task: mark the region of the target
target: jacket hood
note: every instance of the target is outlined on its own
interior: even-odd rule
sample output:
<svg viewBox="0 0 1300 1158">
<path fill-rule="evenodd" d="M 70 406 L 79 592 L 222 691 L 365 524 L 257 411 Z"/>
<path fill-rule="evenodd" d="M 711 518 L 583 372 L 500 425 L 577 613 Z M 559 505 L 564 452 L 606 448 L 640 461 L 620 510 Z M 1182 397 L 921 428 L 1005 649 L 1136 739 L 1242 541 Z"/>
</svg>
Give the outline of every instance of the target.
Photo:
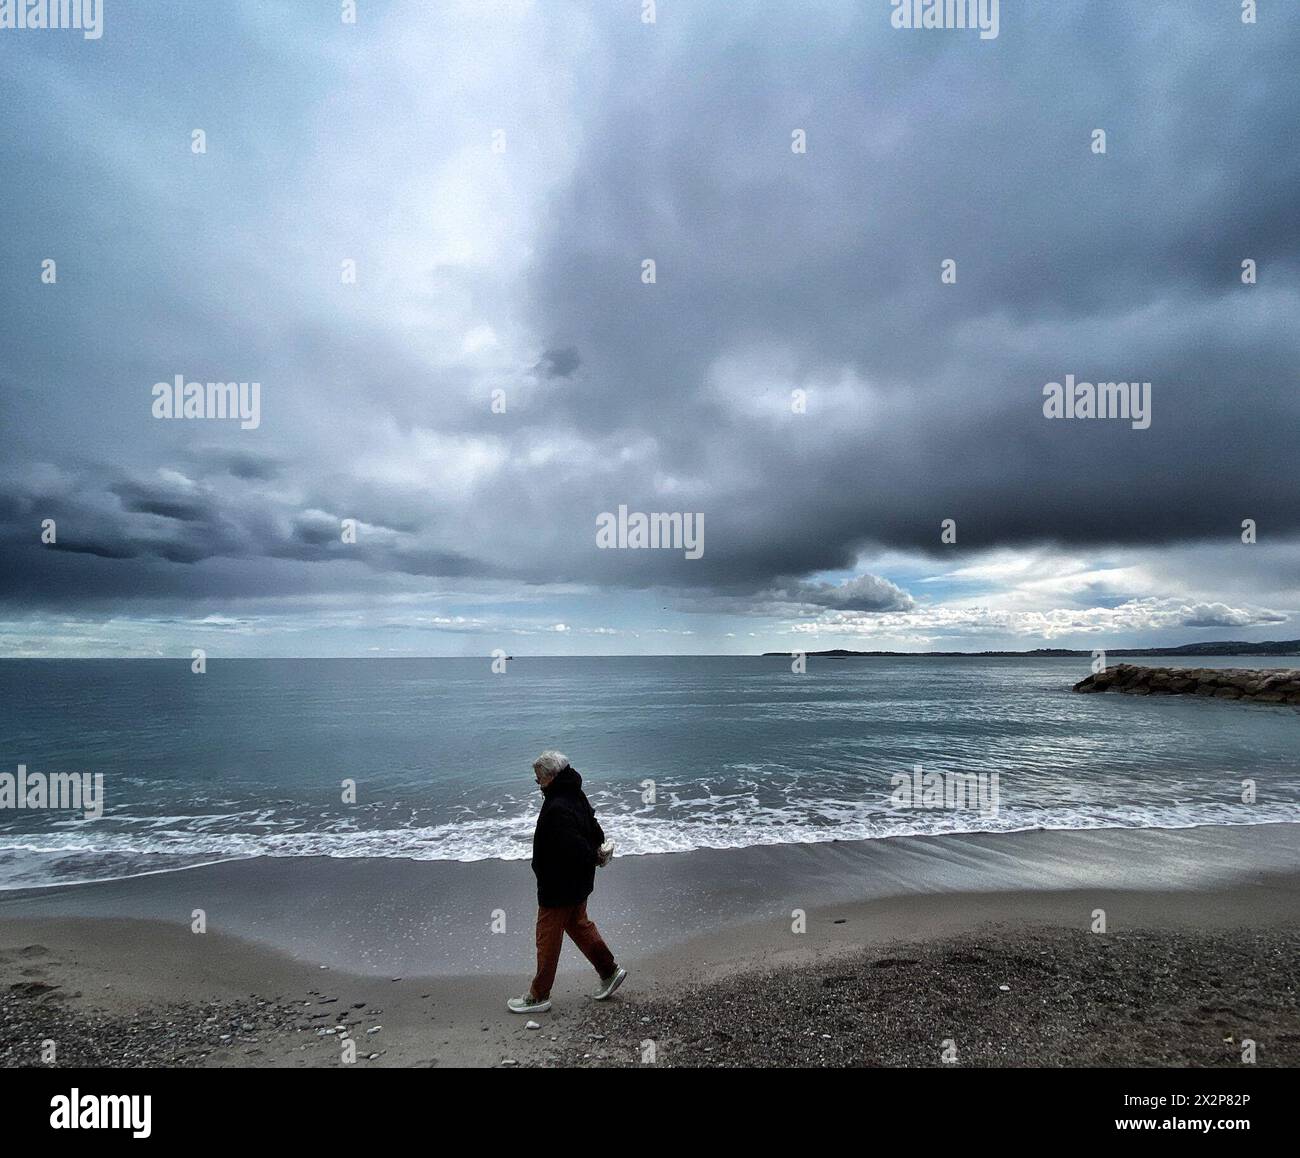
<svg viewBox="0 0 1300 1158">
<path fill-rule="evenodd" d="M 569 766 L 560 771 L 549 784 L 542 789 L 544 795 L 549 796 L 554 793 L 581 791 L 582 780 L 577 770 Z"/>
</svg>

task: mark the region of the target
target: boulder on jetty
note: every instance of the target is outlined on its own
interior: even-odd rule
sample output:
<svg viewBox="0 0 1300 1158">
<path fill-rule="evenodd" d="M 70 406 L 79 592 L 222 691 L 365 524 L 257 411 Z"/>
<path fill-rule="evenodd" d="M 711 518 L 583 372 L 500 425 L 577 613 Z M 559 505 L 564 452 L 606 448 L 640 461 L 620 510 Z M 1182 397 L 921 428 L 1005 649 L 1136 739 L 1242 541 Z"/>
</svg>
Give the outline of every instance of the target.
<svg viewBox="0 0 1300 1158">
<path fill-rule="evenodd" d="M 1120 664 L 1092 675 L 1074 685 L 1073 691 L 1085 693 L 1115 691 L 1138 695 L 1188 695 L 1276 704 L 1300 704 L 1300 669 L 1186 668 L 1154 667 Z"/>
</svg>

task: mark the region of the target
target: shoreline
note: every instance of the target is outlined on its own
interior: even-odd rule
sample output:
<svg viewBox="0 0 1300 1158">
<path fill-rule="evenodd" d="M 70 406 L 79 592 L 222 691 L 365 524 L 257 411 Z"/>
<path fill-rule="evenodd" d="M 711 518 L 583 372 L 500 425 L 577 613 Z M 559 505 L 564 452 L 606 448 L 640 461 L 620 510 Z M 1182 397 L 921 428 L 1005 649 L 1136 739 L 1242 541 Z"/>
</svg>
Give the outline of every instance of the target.
<svg viewBox="0 0 1300 1158">
<path fill-rule="evenodd" d="M 814 848 L 824 845 L 871 845 L 881 842 L 918 839 L 939 840 L 967 837 L 1003 837 L 1031 833 L 1176 832 L 1300 824 L 1300 813 L 1294 821 L 1277 819 L 1196 821 L 1183 824 L 1061 826 L 1027 824 L 1022 827 L 999 829 L 965 829 L 936 832 L 898 832 L 869 837 L 829 837 L 823 840 L 761 841 L 743 845 L 701 845 L 689 848 L 620 852 L 618 859 L 623 862 L 649 857 L 686 856 L 703 853 L 743 853 L 753 849 Z M 514 857 L 486 856 L 471 859 L 421 858 L 403 854 L 388 856 L 337 856 L 316 852 L 299 854 L 213 854 L 193 862 L 127 872 L 120 875 L 81 879 L 53 880 L 13 886 L 0 884 L 0 904 L 6 897 L 36 895 L 43 891 L 115 884 L 224 865 L 255 862 L 300 861 L 359 861 L 473 865 L 478 864 L 516 865 L 530 862 L 526 852 Z M 22 848 L 0 848 L 0 856 L 17 852 L 32 852 L 39 856 L 59 856 L 62 852 Z M 162 853 L 136 853 L 180 860 L 187 854 Z"/>
<path fill-rule="evenodd" d="M 62 1065 L 340 1066 L 345 1040 L 354 1043 L 359 1065 L 450 1066 L 641 1064 L 641 1042 L 654 1040 L 665 1065 L 937 1064 L 928 1035 L 942 1024 L 966 1043 L 968 1064 L 1195 1064 L 1230 1064 L 1222 1038 L 1254 1034 L 1271 1064 L 1300 1064 L 1296 964 L 1300 932 L 1300 825 L 1260 825 L 1221 830 L 1104 830 L 860 842 L 869 848 L 825 845 L 637 858 L 598 878 L 591 914 L 632 976 L 613 1002 L 592 1004 L 587 962 L 566 945 L 550 1011 L 531 1030 L 503 1004 L 531 975 L 532 894 L 527 862 L 478 862 L 429 873 L 434 862 L 244 862 L 0 899 L 0 1065 L 34 1065 L 40 1040 L 62 1041 Z M 1035 1001 L 999 1011 L 994 975 Z M 1026 1044 L 1011 1057 L 994 1048 L 999 1034 Z M 1140 1034 L 1111 1049 L 1116 1029 L 1141 1025 Z M 205 908 L 209 932 L 191 933 L 193 909 Z M 1107 935 L 1089 933 L 1097 909 L 1107 911 Z M 1110 994 L 1095 1010 L 1086 1001 L 1099 984 Z M 805 913 L 806 931 L 792 932 L 794 909 Z M 506 932 L 490 933 L 493 911 L 504 917 Z"/>
<path fill-rule="evenodd" d="M 1300 825 L 1273 822 L 1251 825 L 1210 825 L 1171 829 L 1034 829 L 753 846 L 618 858 L 598 874 L 592 908 L 609 940 L 632 958 L 793 908 L 931 894 L 1060 891 L 1082 886 L 1112 889 L 1214 888 L 1260 873 L 1288 872 L 1300 865 Z M 193 911 L 202 910 L 213 929 L 335 969 L 365 974 L 448 975 L 514 972 L 531 951 L 536 892 L 528 860 L 461 861 L 311 857 L 248 857 L 118 879 L 0 891 L 0 919 L 35 916 L 179 921 L 188 927 Z"/>
<path fill-rule="evenodd" d="M 317 851 L 297 853 L 189 853 L 159 852 L 107 853 L 84 849 L 40 849 L 22 845 L 0 848 L 0 903 L 5 897 L 79 887 L 91 887 L 241 863 L 322 861 L 474 865 L 478 864 L 515 865 L 528 862 L 531 854 L 526 850 L 515 856 L 484 855 L 471 858 L 420 857 L 404 852 L 387 855 L 338 855 Z M 617 858 L 624 863 L 644 858 L 724 853 L 745 853 L 758 849 L 815 848 L 822 846 L 866 846 L 901 840 L 944 840 L 974 837 L 1000 838 L 1032 833 L 1084 834 L 1088 833 L 1171 832 L 1300 825 L 1300 808 L 1293 805 L 1278 806 L 1285 815 L 1273 815 L 1263 819 L 1238 820 L 1219 817 L 1182 823 L 1063 825 L 1029 823 L 1016 827 L 892 832 L 869 836 L 831 836 L 824 839 L 772 840 L 756 839 L 744 844 L 704 844 L 683 848 L 621 850 Z M 126 870 L 114 875 L 43 880 L 32 883 L 12 884 L 4 880 L 5 856 L 19 861 L 24 855 L 53 861 L 63 857 L 88 856 L 130 856 L 180 862 L 157 867 Z"/>
</svg>

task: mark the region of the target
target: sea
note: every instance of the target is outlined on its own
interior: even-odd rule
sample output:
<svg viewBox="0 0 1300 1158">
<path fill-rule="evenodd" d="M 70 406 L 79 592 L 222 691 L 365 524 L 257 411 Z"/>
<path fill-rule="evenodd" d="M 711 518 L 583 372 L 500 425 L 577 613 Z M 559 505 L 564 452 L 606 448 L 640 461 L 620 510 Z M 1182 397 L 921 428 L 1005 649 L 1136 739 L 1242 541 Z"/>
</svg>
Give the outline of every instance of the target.
<svg viewBox="0 0 1300 1158">
<path fill-rule="evenodd" d="M 1300 822 L 1300 709 L 1199 698 L 1074 694 L 1070 686 L 1091 672 L 1086 657 L 808 657 L 806 672 L 794 672 L 788 656 L 514 658 L 498 674 L 490 658 L 209 660 L 204 674 L 192 673 L 190 660 L 0 660 L 0 773 L 102 775 L 102 816 L 58 808 L 0 808 L 0 890 L 118 878 L 246 857 L 386 857 L 463 861 L 527 858 L 539 798 L 530 763 L 545 748 L 567 754 L 620 855 L 663 855 L 696 849 L 1023 829 L 1160 828 Z M 1141 663 L 1224 667 L 1280 667 L 1285 658 L 1148 658 Z M 962 780 L 984 788 L 980 802 L 942 789 Z"/>
</svg>

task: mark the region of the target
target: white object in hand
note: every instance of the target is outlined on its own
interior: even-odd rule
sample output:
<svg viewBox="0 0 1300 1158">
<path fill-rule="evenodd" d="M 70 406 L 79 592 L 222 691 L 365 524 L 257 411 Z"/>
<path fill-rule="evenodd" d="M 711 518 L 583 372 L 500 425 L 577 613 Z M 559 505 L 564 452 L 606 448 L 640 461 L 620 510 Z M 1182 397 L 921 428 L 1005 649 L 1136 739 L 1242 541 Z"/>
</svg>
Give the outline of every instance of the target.
<svg viewBox="0 0 1300 1158">
<path fill-rule="evenodd" d="M 607 840 L 598 847 L 598 866 L 604 866 L 612 859 L 614 851 L 614 842 L 611 840 Z"/>
</svg>

